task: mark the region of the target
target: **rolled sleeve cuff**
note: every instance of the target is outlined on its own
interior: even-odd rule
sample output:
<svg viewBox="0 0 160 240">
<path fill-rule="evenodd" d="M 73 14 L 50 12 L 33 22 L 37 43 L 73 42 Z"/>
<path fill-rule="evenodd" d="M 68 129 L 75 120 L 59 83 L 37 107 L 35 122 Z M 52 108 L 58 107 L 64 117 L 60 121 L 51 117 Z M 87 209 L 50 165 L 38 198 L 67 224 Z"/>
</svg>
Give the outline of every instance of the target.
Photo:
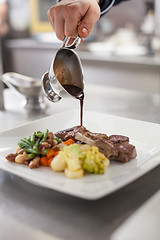
<svg viewBox="0 0 160 240">
<path fill-rule="evenodd" d="M 101 11 L 101 16 L 102 16 L 112 8 L 112 7 L 116 2 L 116 0 L 100 0 L 99 4 Z"/>
</svg>

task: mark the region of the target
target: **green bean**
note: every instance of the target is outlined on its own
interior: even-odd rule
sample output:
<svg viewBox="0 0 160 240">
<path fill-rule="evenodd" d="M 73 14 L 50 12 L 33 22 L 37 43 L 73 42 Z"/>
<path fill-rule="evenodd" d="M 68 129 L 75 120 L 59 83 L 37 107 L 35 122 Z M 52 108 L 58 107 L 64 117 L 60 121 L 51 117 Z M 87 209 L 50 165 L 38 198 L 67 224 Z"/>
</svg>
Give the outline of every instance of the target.
<svg viewBox="0 0 160 240">
<path fill-rule="evenodd" d="M 36 132 L 34 132 L 32 136 L 31 142 L 33 146 L 35 143 L 35 136 Z"/>
<path fill-rule="evenodd" d="M 40 145 L 43 141 L 44 143 L 47 138 L 49 130 L 47 128 L 46 132 L 45 132 L 43 137 L 41 141 L 40 140 Z"/>
<path fill-rule="evenodd" d="M 29 153 L 27 154 L 31 153 L 35 153 L 32 148 L 28 147 L 30 148 L 24 147 L 23 150 L 24 148 L 25 152 Z"/>
<path fill-rule="evenodd" d="M 27 155 L 29 156 L 28 157 L 30 160 L 35 158 L 37 155 L 38 154 L 32 153 Z"/>
<path fill-rule="evenodd" d="M 28 154 L 29 158 L 29 159 L 33 159 L 36 156 L 40 154 L 40 152 L 38 148 L 41 143 L 46 141 L 48 134 L 49 130 L 47 129 L 45 133 L 44 133 L 40 131 L 35 132 L 32 134 L 32 138 L 30 135 L 27 139 L 26 137 L 21 139 L 19 143 L 17 144 L 23 149 L 24 149 L 27 154 Z M 49 151 L 49 149 L 46 149 L 45 152 L 46 155 Z"/>
<path fill-rule="evenodd" d="M 30 147 L 29 143 L 23 142 L 25 141 L 21 141 L 21 143 L 20 141 L 18 145 L 22 148 L 25 147 Z"/>
<path fill-rule="evenodd" d="M 21 141 L 22 142 L 26 144 L 30 144 L 26 138 L 22 138 Z"/>
<path fill-rule="evenodd" d="M 30 144 L 31 142 L 31 136 L 29 136 L 27 140 Z"/>
<path fill-rule="evenodd" d="M 44 133 L 40 131 L 36 131 L 38 132 L 36 134 L 38 138 L 42 138 L 44 135 Z"/>
<path fill-rule="evenodd" d="M 44 152 L 45 155 L 47 155 L 50 149 L 51 148 L 46 148 Z"/>
<path fill-rule="evenodd" d="M 34 152 L 38 154 L 39 154 L 39 150 L 38 149 L 40 141 L 40 137 L 36 142 L 33 147 Z"/>
</svg>

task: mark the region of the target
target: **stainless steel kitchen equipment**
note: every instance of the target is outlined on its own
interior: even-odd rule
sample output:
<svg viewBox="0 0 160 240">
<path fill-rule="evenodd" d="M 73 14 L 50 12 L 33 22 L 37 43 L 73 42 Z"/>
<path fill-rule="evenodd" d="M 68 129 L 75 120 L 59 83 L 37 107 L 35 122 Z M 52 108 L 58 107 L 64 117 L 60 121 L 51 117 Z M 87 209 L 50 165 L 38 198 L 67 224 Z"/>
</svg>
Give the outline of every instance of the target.
<svg viewBox="0 0 160 240">
<path fill-rule="evenodd" d="M 74 49 L 80 44 L 81 40 L 82 39 L 77 36 L 71 45 L 70 42 L 71 38 L 69 37 L 65 37 L 62 47 L 60 48 L 56 54 L 55 58 L 52 60 L 49 72 L 47 72 L 43 75 L 42 80 L 42 86 L 45 94 L 48 99 L 53 102 L 58 102 L 61 98 L 65 97 L 73 97 L 73 96 L 70 92 L 65 89 L 65 86 L 69 86 L 68 85 L 72 86 L 77 87 L 78 91 L 78 95 L 79 93 L 80 95 L 84 88 L 83 79 L 83 74 L 81 62 L 78 55 L 76 53 L 73 49 Z"/>
<path fill-rule="evenodd" d="M 22 104 L 23 104 L 24 108 L 29 111 L 42 111 L 46 109 L 47 107 L 47 105 L 44 99 L 44 95 L 41 87 L 41 83 L 40 79 L 37 79 L 29 77 L 17 73 L 11 72 L 9 72 L 4 74 L 3 73 L 2 78 L 3 82 L 10 88 L 16 91 L 24 96 L 25 98 Z"/>
<path fill-rule="evenodd" d="M 1 44 L 1 38 L 0 41 L 0 110 L 3 110 L 4 108 L 3 93 L 3 84 L 1 80 L 2 72 L 2 59 Z"/>
</svg>

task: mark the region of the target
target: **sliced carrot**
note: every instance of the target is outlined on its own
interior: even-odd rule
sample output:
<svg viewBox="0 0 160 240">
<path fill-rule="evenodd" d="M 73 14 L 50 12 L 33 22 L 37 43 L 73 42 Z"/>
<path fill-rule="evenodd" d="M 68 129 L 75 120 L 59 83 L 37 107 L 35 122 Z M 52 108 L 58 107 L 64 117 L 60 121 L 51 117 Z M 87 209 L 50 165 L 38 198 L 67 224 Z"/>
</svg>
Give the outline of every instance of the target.
<svg viewBox="0 0 160 240">
<path fill-rule="evenodd" d="M 54 156 L 57 151 L 59 151 L 59 150 L 55 148 L 51 148 L 48 153 L 47 155 L 48 159 L 49 159 Z"/>
<path fill-rule="evenodd" d="M 51 163 L 55 156 L 59 154 L 59 151 L 58 151 L 54 153 L 54 156 L 49 159 L 48 160 L 48 166 L 51 166 Z"/>
<path fill-rule="evenodd" d="M 42 157 L 40 159 L 40 164 L 43 166 L 48 166 L 48 157 L 46 156 Z"/>
<path fill-rule="evenodd" d="M 51 157 L 48 161 L 48 166 L 52 167 L 51 166 L 51 163 L 54 157 Z"/>
<path fill-rule="evenodd" d="M 68 146 L 75 143 L 76 142 L 72 139 L 70 139 L 64 142 L 64 144 L 66 144 Z"/>
<path fill-rule="evenodd" d="M 58 152 L 55 152 L 54 157 L 58 155 L 60 151 L 56 151 Z"/>
</svg>

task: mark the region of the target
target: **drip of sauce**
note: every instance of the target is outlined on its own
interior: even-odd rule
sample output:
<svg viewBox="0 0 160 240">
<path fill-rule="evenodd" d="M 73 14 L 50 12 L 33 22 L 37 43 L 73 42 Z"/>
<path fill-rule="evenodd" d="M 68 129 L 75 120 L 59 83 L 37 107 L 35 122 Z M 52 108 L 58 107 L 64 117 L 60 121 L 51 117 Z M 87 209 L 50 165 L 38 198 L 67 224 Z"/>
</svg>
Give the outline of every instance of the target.
<svg viewBox="0 0 160 240">
<path fill-rule="evenodd" d="M 63 85 L 64 89 L 68 92 L 73 96 L 79 100 L 80 100 L 80 123 L 82 127 L 83 125 L 83 107 L 84 97 L 84 93 L 82 89 L 76 86 L 72 85 Z"/>
</svg>

